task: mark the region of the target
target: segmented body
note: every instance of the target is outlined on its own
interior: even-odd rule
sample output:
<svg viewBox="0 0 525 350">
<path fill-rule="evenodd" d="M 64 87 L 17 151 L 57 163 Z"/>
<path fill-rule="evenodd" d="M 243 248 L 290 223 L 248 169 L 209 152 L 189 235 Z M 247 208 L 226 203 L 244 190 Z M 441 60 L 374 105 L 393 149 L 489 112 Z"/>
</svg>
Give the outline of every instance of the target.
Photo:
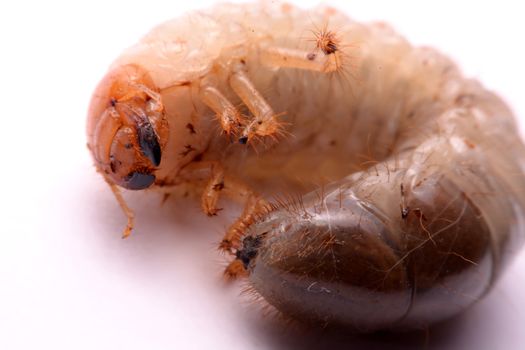
<svg viewBox="0 0 525 350">
<path fill-rule="evenodd" d="M 308 12 L 286 5 L 220 5 L 207 12 L 194 13 L 159 26 L 115 61 L 108 76 L 94 95 L 88 126 L 89 142 L 97 165 L 110 184 L 166 189 L 192 181 L 204 187 L 203 208 L 210 216 L 215 214 L 216 191 L 246 203 L 245 213 L 229 235 L 225 248 L 237 256 L 230 274 L 245 270 L 256 291 L 285 314 L 306 321 L 336 322 L 358 330 L 425 325 L 457 314 L 485 294 L 524 239 L 525 200 L 524 150 L 511 112 L 500 99 L 473 80 L 465 79 L 452 61 L 429 48 L 415 48 L 384 24 L 359 24 L 331 8 L 322 8 Z M 132 129 L 141 129 L 140 122 L 120 122 L 124 103 L 153 114 L 150 122 L 159 142 L 150 141 L 151 131 L 141 133 L 136 142 Z M 268 205 L 260 198 L 270 198 L 327 182 L 332 183 L 303 198 Z M 259 119 L 240 91 L 256 100 L 260 94 L 276 113 Z M 204 90 L 210 87 L 221 92 L 234 109 L 223 104 L 224 117 L 217 116 Z M 113 107 L 118 101 L 111 134 L 99 131 L 104 109 Z M 306 60 L 289 64 L 288 55 L 272 49 L 283 47 L 305 52 Z M 115 98 L 107 87 L 122 79 L 138 91 L 127 97 L 125 83 Z M 315 72 L 308 64 L 322 58 L 332 59 L 333 68 Z M 122 125 L 129 125 L 128 142 L 114 141 Z M 337 33 L 337 42 L 322 43 L 318 36 Z M 248 79 L 258 91 L 239 90 L 243 79 Z M 128 148 L 126 160 L 115 159 Z"/>
</svg>

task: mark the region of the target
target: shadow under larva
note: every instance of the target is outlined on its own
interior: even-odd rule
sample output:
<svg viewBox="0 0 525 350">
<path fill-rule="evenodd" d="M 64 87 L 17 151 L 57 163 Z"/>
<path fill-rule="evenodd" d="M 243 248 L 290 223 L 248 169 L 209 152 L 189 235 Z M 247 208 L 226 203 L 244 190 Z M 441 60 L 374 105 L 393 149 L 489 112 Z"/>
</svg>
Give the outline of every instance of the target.
<svg viewBox="0 0 525 350">
<path fill-rule="evenodd" d="M 119 189 L 160 191 L 168 194 L 191 191 L 200 194 L 203 212 L 210 216 L 220 215 L 219 197 L 226 197 L 243 205 L 243 211 L 226 232 L 219 248 L 232 256 L 225 273 L 228 278 L 246 278 L 252 289 L 285 317 L 322 326 L 335 325 L 362 332 L 384 329 L 420 328 L 451 317 L 467 309 L 490 290 L 523 241 L 523 217 L 525 204 L 523 163 L 525 155 L 513 115 L 501 99 L 474 80 L 465 78 L 451 60 L 433 49 L 414 47 L 385 24 L 359 24 L 332 8 L 322 7 L 306 12 L 290 5 L 266 3 L 246 5 L 222 5 L 159 25 L 115 60 L 93 95 L 88 118 L 88 144 L 96 166 L 112 190 L 129 220 L 123 236 L 131 234 L 135 216 L 122 197 Z M 305 195 L 289 198 L 284 195 L 302 188 Z M 322 189 L 304 185 L 329 181 Z"/>
</svg>

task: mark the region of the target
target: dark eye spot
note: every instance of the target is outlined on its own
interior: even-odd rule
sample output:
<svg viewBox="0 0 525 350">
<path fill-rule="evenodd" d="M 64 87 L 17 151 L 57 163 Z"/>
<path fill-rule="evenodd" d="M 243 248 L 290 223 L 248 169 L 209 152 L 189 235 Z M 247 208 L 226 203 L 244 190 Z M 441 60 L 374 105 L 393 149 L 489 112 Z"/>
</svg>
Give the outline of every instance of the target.
<svg viewBox="0 0 525 350">
<path fill-rule="evenodd" d="M 153 166 L 159 166 L 161 159 L 161 149 L 158 136 L 147 114 L 145 114 L 144 110 L 140 108 L 136 108 L 130 105 L 123 103 L 118 110 L 126 115 L 126 120 L 131 120 L 135 129 L 136 133 L 137 142 L 142 153 L 146 157 L 150 160 Z"/>
<path fill-rule="evenodd" d="M 154 166 L 159 166 L 161 159 L 161 149 L 158 138 L 151 124 L 149 122 L 138 126 L 137 131 L 138 140 L 142 153 L 151 161 Z"/>
<path fill-rule="evenodd" d="M 141 190 L 147 188 L 153 184 L 155 180 L 155 175 L 147 173 L 135 172 L 131 172 L 133 173 L 128 174 L 124 180 L 124 187 L 131 190 Z"/>
</svg>

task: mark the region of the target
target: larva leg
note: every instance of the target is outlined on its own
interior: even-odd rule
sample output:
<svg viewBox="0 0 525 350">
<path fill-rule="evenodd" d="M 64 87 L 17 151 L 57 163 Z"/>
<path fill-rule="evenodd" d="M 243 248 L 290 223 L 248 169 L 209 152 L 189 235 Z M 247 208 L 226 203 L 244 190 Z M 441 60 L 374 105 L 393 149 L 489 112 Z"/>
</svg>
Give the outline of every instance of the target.
<svg viewBox="0 0 525 350">
<path fill-rule="evenodd" d="M 219 246 L 221 250 L 230 252 L 238 247 L 239 240 L 245 233 L 246 228 L 250 226 L 253 222 L 255 215 L 263 213 L 267 209 L 268 203 L 263 199 L 254 191 L 242 182 L 226 175 L 222 167 L 216 163 L 202 196 L 202 207 L 206 214 L 210 216 L 216 215 L 219 210 L 216 206 L 221 193 L 233 200 L 243 205 L 243 212 L 228 229 Z"/>
<path fill-rule="evenodd" d="M 278 132 L 281 126 L 277 119 L 276 115 L 271 107 L 255 87 L 247 76 L 243 67 L 240 64 L 234 71 L 229 80 L 230 86 L 248 108 L 254 116 L 253 120 L 249 121 L 240 135 L 239 142 L 245 144 L 255 136 L 271 136 Z"/>
<path fill-rule="evenodd" d="M 201 199 L 201 205 L 203 210 L 208 216 L 212 216 L 217 215 L 217 212 L 221 210 L 217 207 L 217 203 L 221 192 L 224 187 L 224 170 L 217 161 L 211 164 L 211 173 L 210 178 L 203 192 Z"/>
<path fill-rule="evenodd" d="M 263 213 L 267 210 L 268 202 L 261 198 L 253 191 L 247 187 L 242 185 L 234 189 L 235 193 L 230 193 L 229 197 L 235 197 L 239 200 L 244 197 L 244 209 L 241 215 L 229 228 L 222 240 L 219 247 L 222 250 L 230 252 L 234 249 L 238 249 L 239 240 L 245 233 L 246 229 L 252 224 L 256 215 Z"/>
<path fill-rule="evenodd" d="M 191 184 L 196 186 L 202 191 L 201 200 L 201 207 L 204 213 L 209 216 L 217 215 L 217 214 L 220 209 L 216 207 L 221 193 L 224 188 L 224 170 L 221 164 L 216 161 L 202 161 L 188 164 L 177 176 L 182 180 L 176 185 L 187 184 Z"/>
<path fill-rule="evenodd" d="M 277 47 L 268 47 L 261 50 L 261 62 L 268 66 L 288 68 L 294 68 L 319 72 L 324 73 L 328 73 L 338 71 L 342 65 L 341 55 L 339 51 L 332 52 L 328 54 L 321 51 L 319 52 L 310 52 L 301 50 Z"/>
<path fill-rule="evenodd" d="M 122 238 L 126 238 L 130 235 L 134 225 L 134 213 L 127 205 L 119 189 L 116 185 L 111 183 L 107 179 L 106 181 L 110 187 L 122 210 L 127 218 L 127 223 L 126 227 L 123 232 Z"/>
<path fill-rule="evenodd" d="M 247 276 L 248 274 L 247 270 L 245 269 L 241 260 L 237 259 L 235 259 L 229 264 L 228 265 L 224 271 L 224 276 L 229 280 L 233 280 L 238 278 L 242 276 Z"/>
<path fill-rule="evenodd" d="M 211 109 L 215 112 L 222 128 L 227 135 L 235 133 L 236 129 L 240 127 L 242 122 L 242 118 L 239 112 L 229 100 L 216 88 L 210 85 L 203 85 L 201 88 L 200 96 L 203 102 Z"/>
<path fill-rule="evenodd" d="M 235 252 L 236 259 L 231 262 L 226 268 L 224 272 L 225 277 L 232 280 L 242 276 L 247 276 L 246 261 L 249 261 L 253 256 L 254 250 L 246 249 L 246 242 L 243 243 L 244 249 L 240 250 L 240 237 L 246 237 L 246 230 L 254 221 L 255 215 L 261 214 L 267 212 L 269 208 L 269 203 L 253 194 L 252 193 L 246 202 L 243 214 L 230 228 L 221 243 L 220 248 L 230 252 L 233 247 L 236 251 Z M 252 243 L 252 248 L 257 248 L 259 243 L 254 241 Z"/>
<path fill-rule="evenodd" d="M 219 162 L 201 162 L 194 165 L 189 169 L 186 169 L 190 174 L 208 167 L 211 173 L 209 179 L 206 184 L 201 199 L 201 205 L 204 212 L 209 216 L 216 215 L 219 210 L 217 203 L 222 194 L 244 206 L 243 212 L 239 218 L 230 226 L 220 244 L 220 249 L 228 251 L 237 248 L 239 237 L 243 235 L 245 230 L 253 221 L 254 216 L 267 210 L 268 203 L 257 195 L 250 187 L 238 180 L 226 174 Z"/>
<path fill-rule="evenodd" d="M 268 66 L 291 68 L 295 68 L 325 73 L 337 72 L 342 66 L 342 61 L 341 54 L 335 41 L 331 39 L 329 41 L 317 44 L 317 50 L 313 52 L 287 48 L 277 47 L 265 47 L 261 48 L 261 63 Z M 241 99 L 255 117 L 246 125 L 239 138 L 239 143 L 246 143 L 255 136 L 262 136 L 262 137 L 274 135 L 279 132 L 282 125 L 278 122 L 276 114 L 264 98 L 257 90 L 247 76 L 243 65 L 240 64 L 234 68 L 234 72 L 230 77 L 230 85 L 234 91 Z"/>
</svg>

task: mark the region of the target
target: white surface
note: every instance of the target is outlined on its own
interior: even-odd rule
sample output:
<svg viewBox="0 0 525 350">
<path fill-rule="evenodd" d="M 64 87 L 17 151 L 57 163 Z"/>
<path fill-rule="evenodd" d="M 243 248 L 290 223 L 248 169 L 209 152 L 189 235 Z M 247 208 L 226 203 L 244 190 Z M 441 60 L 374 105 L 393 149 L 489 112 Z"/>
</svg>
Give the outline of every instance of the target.
<svg viewBox="0 0 525 350">
<path fill-rule="evenodd" d="M 111 61 L 123 48 L 132 44 L 152 26 L 163 20 L 182 14 L 185 10 L 206 5 L 209 1 L 192 1 L 182 5 L 157 1 L 110 3 L 92 1 L 79 4 L 44 1 L 32 3 L 13 2 L 0 5 L 0 99 L 1 103 L 0 240 L 0 349 L 259 349 L 320 346 L 331 342 L 349 348 L 423 348 L 424 334 L 397 337 L 349 338 L 315 334 L 299 336 L 292 332 L 288 336 L 270 328 L 271 322 L 258 322 L 260 315 L 255 308 L 238 296 L 240 285 L 226 286 L 220 281 L 224 260 L 214 249 L 231 217 L 208 219 L 198 211 L 198 203 L 172 202 L 160 207 L 158 197 L 130 196 L 130 203 L 138 212 L 136 231 L 130 239 L 122 240 L 119 236 L 125 220 L 107 187 L 93 169 L 85 144 L 84 122 L 91 92 Z M 518 115 L 525 116 L 522 80 L 525 76 L 523 38 L 525 27 L 519 2 L 507 1 L 476 2 L 438 1 L 431 3 L 400 1 L 341 2 L 338 6 L 359 20 L 386 20 L 416 43 L 437 46 L 458 60 L 468 75 L 477 77 L 508 100 Z M 523 349 L 525 341 L 525 257 L 522 253 L 517 261 L 489 296 L 468 313 L 446 326 L 430 331 L 429 348 L 466 349 Z M 300 1 L 306 8 L 315 1 Z"/>
</svg>

